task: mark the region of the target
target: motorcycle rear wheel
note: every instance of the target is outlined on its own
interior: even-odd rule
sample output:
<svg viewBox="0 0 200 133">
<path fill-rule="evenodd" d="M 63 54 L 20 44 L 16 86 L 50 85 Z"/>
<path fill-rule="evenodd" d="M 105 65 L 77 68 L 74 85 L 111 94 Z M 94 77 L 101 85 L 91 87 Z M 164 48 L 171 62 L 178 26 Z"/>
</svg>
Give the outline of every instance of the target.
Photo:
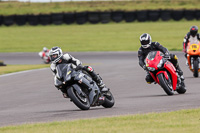
<svg viewBox="0 0 200 133">
<path fill-rule="evenodd" d="M 103 104 L 101 105 L 106 108 L 110 108 L 114 106 L 115 102 L 114 98 L 111 92 L 109 91 L 105 93 L 107 94 L 103 96 L 105 96 L 105 100 Z"/>
<path fill-rule="evenodd" d="M 87 98 L 85 93 L 84 96 L 78 95 L 80 94 L 76 91 L 77 90 L 72 87 L 70 87 L 67 91 L 68 95 L 76 106 L 82 110 L 89 110 L 90 108 L 90 104 L 88 98 Z M 82 93 L 84 93 L 83 91 Z"/>
<path fill-rule="evenodd" d="M 172 87 L 172 83 L 173 82 L 169 83 L 162 73 L 158 75 L 158 80 L 159 78 L 160 85 L 167 94 L 168 95 L 173 95 L 174 93 L 174 91 Z"/>
</svg>

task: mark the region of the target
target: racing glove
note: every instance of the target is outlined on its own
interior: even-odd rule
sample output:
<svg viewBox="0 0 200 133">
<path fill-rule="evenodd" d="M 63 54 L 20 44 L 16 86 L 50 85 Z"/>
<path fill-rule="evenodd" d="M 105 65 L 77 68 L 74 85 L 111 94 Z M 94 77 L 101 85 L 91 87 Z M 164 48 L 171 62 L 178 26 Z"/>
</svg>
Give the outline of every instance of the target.
<svg viewBox="0 0 200 133">
<path fill-rule="evenodd" d="M 147 69 L 146 65 L 143 65 L 143 69 L 146 70 L 147 70 Z"/>
<path fill-rule="evenodd" d="M 169 52 L 167 52 L 164 54 L 164 58 L 167 59 L 171 59 Z"/>
</svg>

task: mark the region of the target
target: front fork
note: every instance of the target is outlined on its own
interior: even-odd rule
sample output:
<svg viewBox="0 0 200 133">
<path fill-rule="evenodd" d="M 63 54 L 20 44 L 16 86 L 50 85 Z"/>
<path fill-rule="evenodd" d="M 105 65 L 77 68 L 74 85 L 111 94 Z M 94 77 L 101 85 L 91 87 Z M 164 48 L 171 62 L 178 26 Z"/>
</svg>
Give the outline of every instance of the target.
<svg viewBox="0 0 200 133">
<path fill-rule="evenodd" d="M 159 84 L 160 84 L 159 81 L 158 77 L 157 76 L 158 75 L 162 73 L 163 73 L 164 77 L 168 80 L 170 78 L 167 73 L 166 71 L 158 71 L 160 72 L 156 73 L 156 76 L 152 73 L 150 73 L 154 80 Z M 172 82 L 173 90 L 176 90 L 177 84 L 177 77 L 176 76 L 172 76 Z M 175 74 L 176 73 L 171 73 L 171 74 Z M 176 75 L 177 75 L 178 74 L 176 74 Z"/>
<path fill-rule="evenodd" d="M 200 57 L 199 56 L 197 57 L 195 57 L 187 55 L 187 58 L 189 65 L 190 63 L 191 69 L 194 69 L 194 62 L 195 58 L 199 59 L 198 60 L 198 68 L 200 68 Z"/>
</svg>

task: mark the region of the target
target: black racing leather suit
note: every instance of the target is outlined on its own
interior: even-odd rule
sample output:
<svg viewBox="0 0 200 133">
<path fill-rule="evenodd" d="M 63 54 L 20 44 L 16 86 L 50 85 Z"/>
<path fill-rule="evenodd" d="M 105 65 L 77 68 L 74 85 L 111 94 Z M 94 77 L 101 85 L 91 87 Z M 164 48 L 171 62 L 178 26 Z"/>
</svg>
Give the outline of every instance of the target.
<svg viewBox="0 0 200 133">
<path fill-rule="evenodd" d="M 139 64 L 142 68 L 146 68 L 143 66 L 145 66 L 145 62 L 144 61 L 149 52 L 154 51 L 160 51 L 164 54 L 167 55 L 171 56 L 170 57 L 169 61 L 173 64 L 178 71 L 176 72 L 179 72 L 180 75 L 183 75 L 183 73 L 179 66 L 177 58 L 175 54 L 170 54 L 167 48 L 163 47 L 160 43 L 156 42 L 153 42 L 151 43 L 149 48 L 146 48 L 140 47 L 138 52 Z M 145 79 L 146 79 L 147 83 L 152 83 L 154 80 L 153 79 L 147 70 L 145 71 L 147 71 L 147 75 Z"/>
<path fill-rule="evenodd" d="M 145 62 L 144 61 L 149 52 L 154 51 L 160 51 L 165 54 L 165 53 L 168 54 L 169 54 L 169 53 L 168 49 L 164 47 L 157 42 L 152 42 L 149 48 L 146 48 L 140 47 L 138 52 L 139 64 L 142 68 L 145 64 Z"/>
</svg>

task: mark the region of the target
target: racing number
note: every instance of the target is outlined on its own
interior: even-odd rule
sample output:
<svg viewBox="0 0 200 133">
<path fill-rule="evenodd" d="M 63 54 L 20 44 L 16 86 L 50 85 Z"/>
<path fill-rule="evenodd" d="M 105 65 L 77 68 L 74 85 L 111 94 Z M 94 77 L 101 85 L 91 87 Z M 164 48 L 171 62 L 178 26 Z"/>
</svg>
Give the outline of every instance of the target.
<svg viewBox="0 0 200 133">
<path fill-rule="evenodd" d="M 197 45 L 192 45 L 192 48 L 195 49 L 197 48 Z"/>
</svg>

